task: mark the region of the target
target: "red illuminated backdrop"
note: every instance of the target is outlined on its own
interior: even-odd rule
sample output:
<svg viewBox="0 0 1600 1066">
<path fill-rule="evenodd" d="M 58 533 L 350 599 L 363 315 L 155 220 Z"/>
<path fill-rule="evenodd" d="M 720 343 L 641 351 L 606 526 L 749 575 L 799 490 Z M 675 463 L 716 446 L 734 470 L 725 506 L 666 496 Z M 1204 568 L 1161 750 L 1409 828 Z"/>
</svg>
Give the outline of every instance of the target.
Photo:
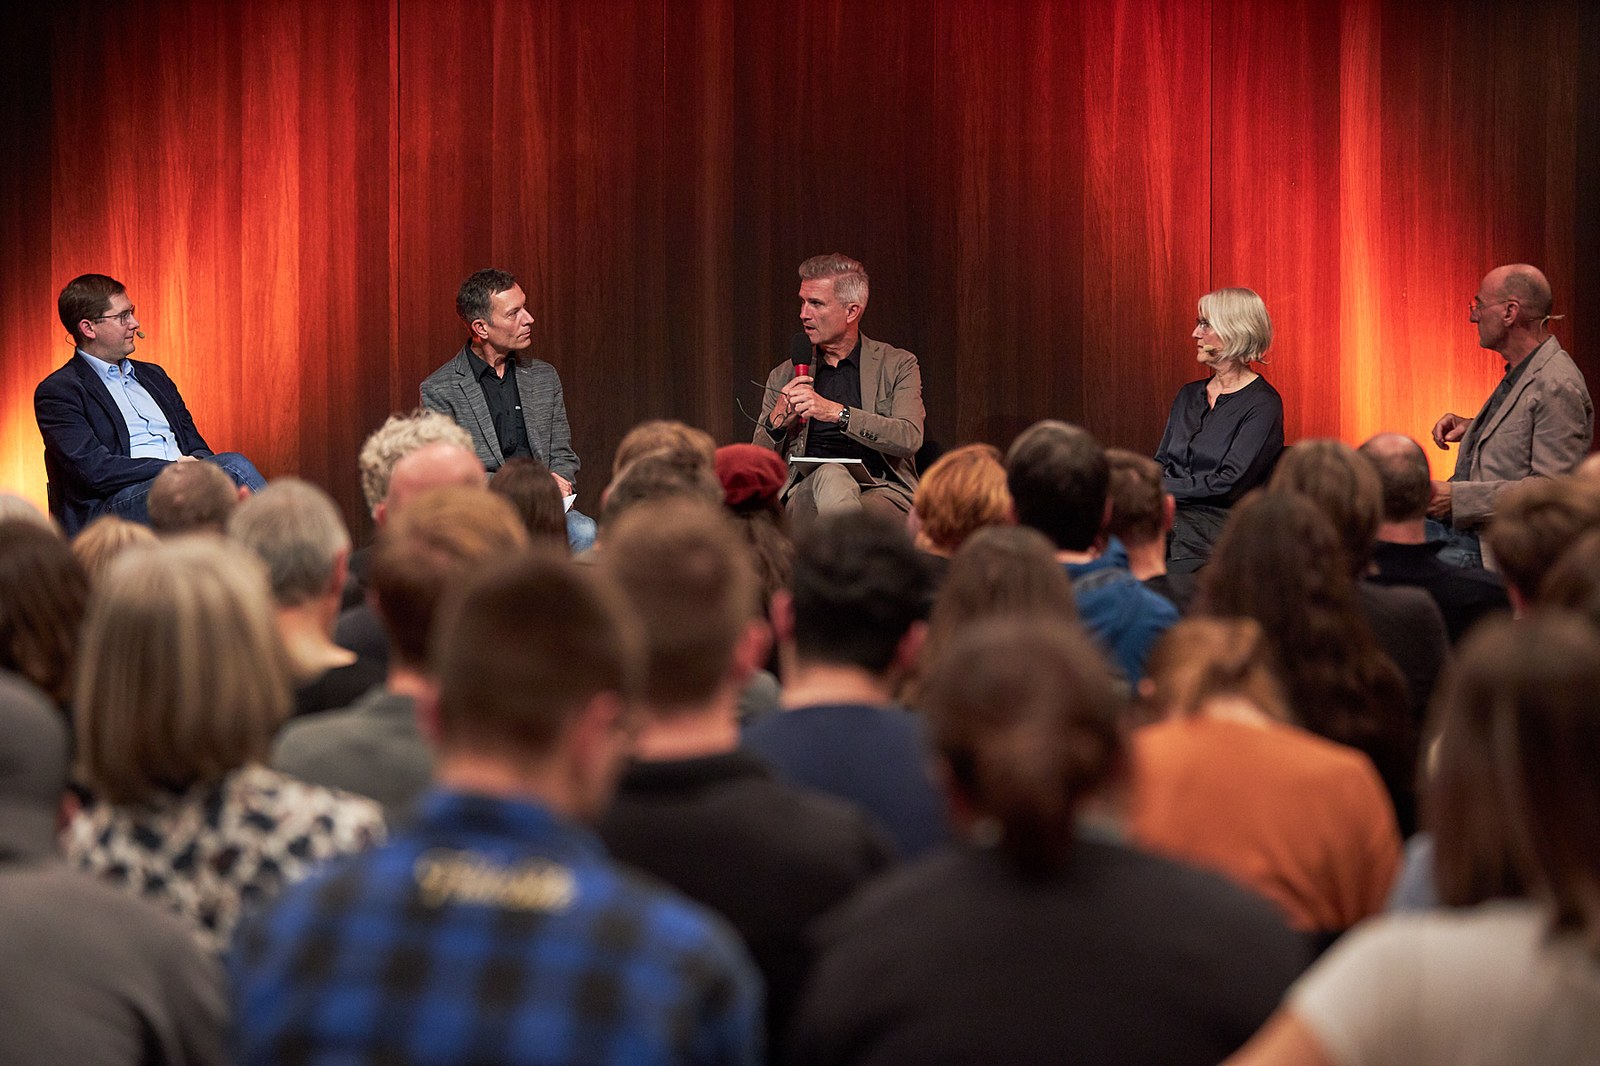
<svg viewBox="0 0 1600 1066">
<path fill-rule="evenodd" d="M 866 330 L 922 356 L 933 438 L 1001 443 L 1040 416 L 1083 421 L 1110 443 L 1153 450 L 1174 389 L 1194 375 L 1189 331 L 1198 294 L 1228 283 L 1258 288 L 1278 328 L 1269 372 L 1287 400 L 1290 437 L 1360 438 L 1386 427 L 1422 436 L 1442 409 L 1475 410 L 1498 372 L 1465 320 L 1465 303 L 1488 266 L 1526 258 L 1547 268 L 1568 318 L 1555 329 L 1597 382 L 1595 87 L 1577 78 L 1595 64 L 1600 25 L 1581 1 L 1516 4 L 1358 0 L 1104 0 L 1100 2 L 885 0 L 468 0 L 284 0 L 268 4 L 135 0 L 13 14 L 1 77 L 7 136 L 0 197 L 0 483 L 43 501 L 41 446 L 30 408 L 33 385 L 67 356 L 53 296 L 71 275 L 96 269 L 126 281 L 149 335 L 139 351 L 172 371 L 213 446 L 249 452 L 269 474 L 297 472 L 332 488 L 353 518 L 360 510 L 354 459 L 361 440 L 388 412 L 415 404 L 418 381 L 461 343 L 452 294 L 466 272 L 494 263 L 519 273 L 538 319 L 536 349 L 562 371 L 591 507 L 620 434 L 643 417 L 681 416 L 730 441 L 749 433 L 733 403 L 781 354 L 794 322 L 795 264 L 810 253 L 839 249 L 864 259 L 874 279 Z"/>
</svg>

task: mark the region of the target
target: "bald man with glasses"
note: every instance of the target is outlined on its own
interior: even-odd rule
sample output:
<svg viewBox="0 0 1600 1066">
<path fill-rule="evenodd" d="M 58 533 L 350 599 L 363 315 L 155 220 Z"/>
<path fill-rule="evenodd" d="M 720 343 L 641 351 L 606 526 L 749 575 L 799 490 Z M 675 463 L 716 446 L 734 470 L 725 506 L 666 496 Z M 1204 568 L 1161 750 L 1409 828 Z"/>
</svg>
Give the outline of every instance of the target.
<svg viewBox="0 0 1600 1066">
<path fill-rule="evenodd" d="M 1432 429 L 1433 442 L 1443 450 L 1459 442 L 1456 470 L 1448 481 L 1433 481 L 1427 532 L 1430 540 L 1446 541 L 1438 558 L 1458 566 L 1482 566 L 1478 536 L 1493 514 L 1497 498 L 1506 490 L 1528 478 L 1561 476 L 1570 473 L 1589 451 L 1593 435 L 1593 405 L 1583 374 L 1547 329 L 1553 299 L 1548 281 L 1538 268 L 1525 264 L 1500 265 L 1485 276 L 1468 307 L 1470 321 L 1476 325 L 1480 347 L 1498 353 L 1504 361 L 1504 378 L 1476 415 L 1470 419 L 1456 413 L 1443 414 Z"/>
<path fill-rule="evenodd" d="M 70 536 L 100 514 L 112 514 L 148 525 L 147 497 L 153 480 L 173 462 L 208 461 L 220 467 L 236 484 L 253 492 L 266 482 L 249 459 L 238 453 L 215 454 L 200 434 L 174 382 L 157 364 L 129 359 L 141 334 L 135 309 L 122 283 L 103 274 L 84 274 L 67 283 L 58 298 L 58 314 L 75 347 L 72 357 L 37 386 L 34 399 L 36 417 L 44 444 L 50 511 Z"/>
</svg>

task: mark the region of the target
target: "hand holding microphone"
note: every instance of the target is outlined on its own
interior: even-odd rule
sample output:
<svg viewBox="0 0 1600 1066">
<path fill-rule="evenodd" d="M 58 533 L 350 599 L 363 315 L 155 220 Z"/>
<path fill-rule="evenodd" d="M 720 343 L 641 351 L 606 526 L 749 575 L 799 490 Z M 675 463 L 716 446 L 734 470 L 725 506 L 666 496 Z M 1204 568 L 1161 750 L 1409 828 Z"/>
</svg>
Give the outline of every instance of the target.
<svg viewBox="0 0 1600 1066">
<path fill-rule="evenodd" d="M 791 383 L 801 378 L 809 378 L 810 363 L 813 353 L 813 348 L 807 335 L 802 331 L 791 336 L 790 347 L 791 361 L 794 367 L 794 378 Z M 799 423 L 804 424 L 806 420 L 805 415 L 799 415 Z M 785 389 L 785 399 L 792 405 L 792 401 Z"/>
</svg>

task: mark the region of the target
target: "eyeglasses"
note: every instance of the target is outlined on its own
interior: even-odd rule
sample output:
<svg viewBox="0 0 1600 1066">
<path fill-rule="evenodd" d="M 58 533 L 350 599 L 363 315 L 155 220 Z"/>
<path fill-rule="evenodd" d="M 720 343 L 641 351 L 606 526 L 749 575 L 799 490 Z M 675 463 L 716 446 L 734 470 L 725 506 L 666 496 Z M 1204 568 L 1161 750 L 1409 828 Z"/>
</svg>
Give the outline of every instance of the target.
<svg viewBox="0 0 1600 1066">
<path fill-rule="evenodd" d="M 1469 302 L 1469 314 L 1471 318 L 1476 319 L 1485 309 L 1512 302 L 1505 299 L 1496 300 L 1484 304 L 1478 296 L 1474 296 Z"/>
<path fill-rule="evenodd" d="M 136 319 L 135 308 L 131 307 L 120 312 L 91 317 L 87 320 L 93 322 L 107 320 L 115 320 L 125 328 L 130 327 Z"/>
</svg>

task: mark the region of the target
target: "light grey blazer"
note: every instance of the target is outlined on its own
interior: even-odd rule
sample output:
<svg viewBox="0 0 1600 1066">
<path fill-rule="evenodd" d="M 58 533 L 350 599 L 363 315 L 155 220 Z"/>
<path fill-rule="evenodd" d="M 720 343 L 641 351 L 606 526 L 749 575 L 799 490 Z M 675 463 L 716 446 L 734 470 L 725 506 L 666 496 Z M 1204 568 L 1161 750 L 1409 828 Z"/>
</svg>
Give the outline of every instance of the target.
<svg viewBox="0 0 1600 1066">
<path fill-rule="evenodd" d="M 1513 389 L 1490 419 L 1481 408 L 1463 435 L 1451 491 L 1452 525 L 1461 529 L 1476 529 L 1485 525 L 1493 513 L 1497 497 L 1517 483 L 1531 477 L 1556 477 L 1570 473 L 1588 452 L 1593 436 L 1593 404 L 1582 373 L 1553 336 L 1527 357 L 1531 361 Z"/>
<path fill-rule="evenodd" d="M 537 456 L 555 472 L 576 485 L 580 461 L 573 449 L 561 382 L 553 365 L 533 358 L 518 362 L 515 369 L 517 385 L 529 442 Z M 446 414 L 470 433 L 480 460 L 491 474 L 503 464 L 504 458 L 482 388 L 473 375 L 465 344 L 460 352 L 421 383 L 421 403 L 425 408 Z"/>
</svg>

